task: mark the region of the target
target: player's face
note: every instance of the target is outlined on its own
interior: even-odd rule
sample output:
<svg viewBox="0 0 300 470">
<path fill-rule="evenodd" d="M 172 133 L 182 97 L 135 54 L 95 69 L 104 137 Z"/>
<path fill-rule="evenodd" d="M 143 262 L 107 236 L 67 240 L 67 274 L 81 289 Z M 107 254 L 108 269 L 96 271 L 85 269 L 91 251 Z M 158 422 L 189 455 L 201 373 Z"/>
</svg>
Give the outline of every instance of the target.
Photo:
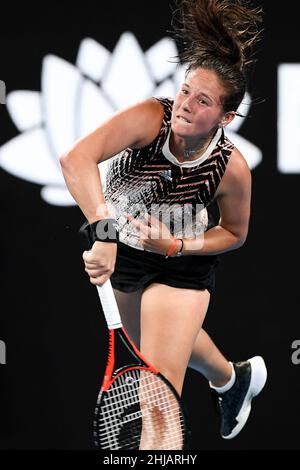
<svg viewBox="0 0 300 470">
<path fill-rule="evenodd" d="M 221 123 L 224 114 L 222 106 L 222 97 L 225 96 L 225 90 L 214 71 L 201 68 L 190 71 L 175 98 L 172 115 L 172 129 L 174 133 L 182 137 L 187 137 L 206 136 Z"/>
</svg>

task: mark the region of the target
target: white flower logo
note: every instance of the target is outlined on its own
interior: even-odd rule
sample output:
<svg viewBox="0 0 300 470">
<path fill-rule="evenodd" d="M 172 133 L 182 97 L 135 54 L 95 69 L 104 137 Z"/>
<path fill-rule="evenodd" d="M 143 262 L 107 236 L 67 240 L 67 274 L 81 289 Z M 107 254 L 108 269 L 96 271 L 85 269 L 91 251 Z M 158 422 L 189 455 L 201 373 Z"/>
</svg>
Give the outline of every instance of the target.
<svg viewBox="0 0 300 470">
<path fill-rule="evenodd" d="M 66 187 L 58 159 L 72 145 L 74 141 L 97 127 L 117 110 L 151 96 L 174 96 L 184 77 L 184 67 L 165 59 L 177 56 L 177 50 L 174 40 L 164 37 L 144 53 L 132 33 L 126 31 L 120 38 L 112 54 L 95 40 L 88 38 L 81 41 L 75 66 L 56 56 L 46 55 L 42 63 L 41 92 L 20 90 L 9 93 L 6 98 L 8 111 L 20 134 L 0 148 L 0 164 L 4 170 L 22 179 L 42 185 L 41 196 L 49 204 L 63 206 L 76 204 Z M 261 151 L 236 133 L 232 139 L 248 159 L 249 167 L 254 168 L 261 160 Z M 228 136 L 240 128 L 244 118 L 236 118 L 230 126 Z M 107 162 L 100 163 L 103 185 Z M 246 115 L 249 108 L 242 105 L 241 112 Z"/>
</svg>

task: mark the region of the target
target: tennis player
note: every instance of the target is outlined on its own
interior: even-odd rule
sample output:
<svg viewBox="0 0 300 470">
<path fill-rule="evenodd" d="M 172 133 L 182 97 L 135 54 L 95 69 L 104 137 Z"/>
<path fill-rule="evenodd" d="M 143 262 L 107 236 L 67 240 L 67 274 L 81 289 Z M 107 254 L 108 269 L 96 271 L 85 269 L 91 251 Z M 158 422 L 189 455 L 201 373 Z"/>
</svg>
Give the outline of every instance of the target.
<svg viewBox="0 0 300 470">
<path fill-rule="evenodd" d="M 247 67 L 251 62 L 250 49 L 257 42 L 262 15 L 260 10 L 240 0 L 182 0 L 177 2 L 178 9 L 174 11 L 173 24 L 177 39 L 182 41 L 179 57 L 187 67 L 186 76 L 174 100 L 167 97 L 151 98 L 118 112 L 93 132 L 77 141 L 60 159 L 66 184 L 88 221 L 95 236 L 92 250 L 83 254 L 85 269 L 93 285 L 101 285 L 110 277 L 125 327 L 144 355 L 173 385 L 180 395 L 188 365 L 198 370 L 208 381 L 217 401 L 221 419 L 221 436 L 226 439 L 234 438 L 241 430 L 249 417 L 252 398 L 260 393 L 265 384 L 267 373 L 263 358 L 259 356 L 237 363 L 229 362 L 202 327 L 211 297 L 215 290 L 215 270 L 222 254 L 242 247 L 247 238 L 251 199 L 251 174 L 245 158 L 238 149 L 226 136 L 226 127 L 235 117 L 247 89 L 246 77 Z M 218 223 L 210 225 L 207 211 L 212 201 L 216 201 L 220 215 Z M 98 164 L 110 158 L 105 187 L 102 187 Z M 107 218 L 107 235 L 97 232 L 97 221 Z M 119 240 L 113 233 L 117 222 Z"/>
</svg>

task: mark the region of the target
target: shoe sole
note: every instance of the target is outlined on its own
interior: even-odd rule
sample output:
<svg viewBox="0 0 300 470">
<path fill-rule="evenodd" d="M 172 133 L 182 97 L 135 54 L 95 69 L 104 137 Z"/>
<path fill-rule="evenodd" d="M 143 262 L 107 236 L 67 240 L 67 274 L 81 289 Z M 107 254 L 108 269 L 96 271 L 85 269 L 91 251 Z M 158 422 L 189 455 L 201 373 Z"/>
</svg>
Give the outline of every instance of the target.
<svg viewBox="0 0 300 470">
<path fill-rule="evenodd" d="M 240 411 L 236 418 L 236 420 L 239 422 L 229 435 L 221 436 L 225 439 L 231 439 L 237 436 L 247 422 L 251 409 L 251 403 L 252 399 L 260 393 L 264 387 L 267 379 L 267 371 L 265 363 L 261 356 L 256 356 L 248 360 L 251 365 L 251 376 L 250 381 L 249 388 Z"/>
</svg>

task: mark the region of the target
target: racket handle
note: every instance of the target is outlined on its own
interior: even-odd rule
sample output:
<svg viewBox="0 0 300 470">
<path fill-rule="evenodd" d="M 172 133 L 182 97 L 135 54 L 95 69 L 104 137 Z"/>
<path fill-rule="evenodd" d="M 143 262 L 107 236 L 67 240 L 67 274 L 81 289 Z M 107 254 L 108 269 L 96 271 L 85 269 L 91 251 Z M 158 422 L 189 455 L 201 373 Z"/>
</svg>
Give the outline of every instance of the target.
<svg viewBox="0 0 300 470">
<path fill-rule="evenodd" d="M 109 279 L 101 286 L 96 286 L 100 299 L 104 315 L 109 329 L 116 329 L 122 327 L 122 323 L 118 307 L 111 283 Z"/>
<path fill-rule="evenodd" d="M 120 314 L 110 280 L 109 279 L 101 286 L 96 286 L 99 296 L 105 318 L 109 329 L 115 329 L 119 328 L 123 326 L 121 320 Z M 84 248 L 90 250 L 93 244 L 92 239 L 91 241 L 90 233 L 88 229 L 89 225 L 86 220 L 83 225 L 80 227 L 79 232 Z"/>
</svg>

